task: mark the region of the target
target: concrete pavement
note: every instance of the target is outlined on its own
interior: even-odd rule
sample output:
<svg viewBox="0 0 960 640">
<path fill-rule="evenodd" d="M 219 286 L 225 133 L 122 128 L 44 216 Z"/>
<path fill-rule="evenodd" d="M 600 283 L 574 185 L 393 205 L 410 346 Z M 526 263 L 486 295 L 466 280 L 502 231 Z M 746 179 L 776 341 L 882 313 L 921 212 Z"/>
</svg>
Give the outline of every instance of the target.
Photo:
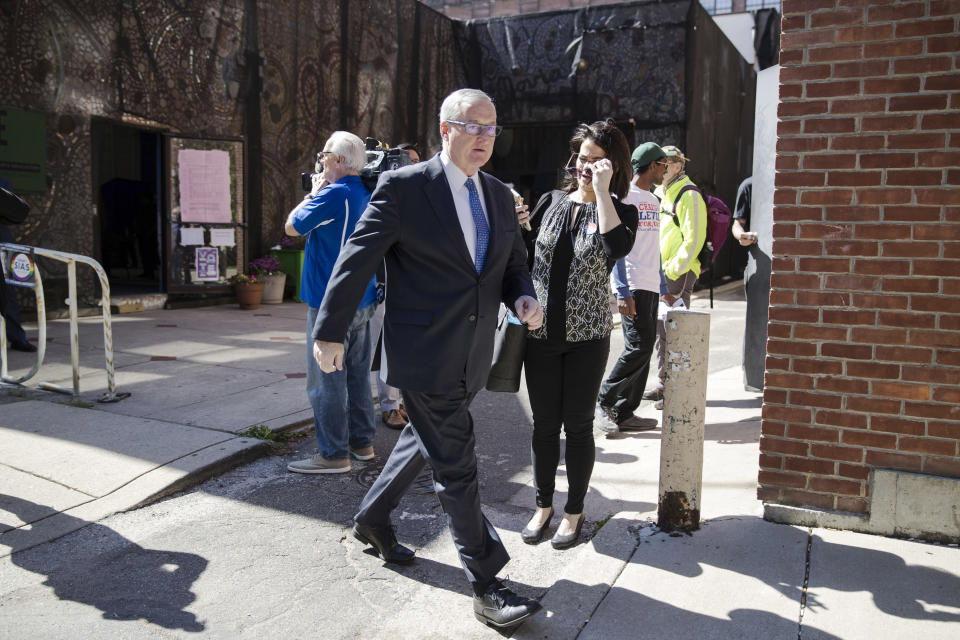
<svg viewBox="0 0 960 640">
<path fill-rule="evenodd" d="M 530 468 L 514 466 L 481 435 L 477 448 L 486 474 L 481 493 L 512 556 L 509 579 L 540 598 L 546 610 L 512 633 L 516 638 L 900 638 L 911 635 L 934 639 L 960 636 L 960 551 L 955 547 L 765 522 L 755 496 L 761 402 L 758 394 L 744 392 L 737 368 L 713 369 L 708 384 L 701 529 L 690 536 L 665 534 L 655 528 L 660 430 L 597 436 L 597 461 L 587 505 L 586 541 L 567 551 L 522 544 L 518 536 L 533 503 Z M 277 429 L 296 427 L 311 419 L 303 389 L 304 309 L 297 303 L 246 312 L 230 306 L 115 316 L 119 391 L 131 391 L 131 397 L 110 406 L 95 403 L 105 387 L 100 328 L 95 317 L 82 320 L 81 404 L 46 392 L 4 388 L 0 395 L 0 553 L 20 566 L 26 549 L 144 503 L 262 453 L 266 444 L 237 434 L 258 423 Z M 448 536 L 423 536 L 417 526 L 441 527 L 443 522 L 410 512 L 397 515 L 400 540 L 421 548 L 411 569 L 391 570 L 350 540 L 341 544 L 350 564 L 369 574 L 367 585 L 385 585 L 375 607 L 378 627 L 341 611 L 342 626 L 317 629 L 321 637 L 494 638 L 499 634 L 476 623 L 469 614 L 469 598 L 445 585 L 462 581 Z M 50 325 L 49 366 L 40 377 L 52 381 L 70 377 L 65 322 Z M 729 348 L 738 328 L 719 326 L 724 313 L 738 317 L 736 288 L 715 309 L 710 356 Z M 505 395 L 481 393 L 474 410 L 478 431 L 503 417 Z M 15 597 L 0 595 L 0 637 L 17 637 L 11 622 L 20 610 Z M 517 442 L 513 448 L 526 449 L 530 414 L 522 394 L 517 394 Z M 300 477 L 294 483 L 336 493 L 353 481 Z M 295 601 L 293 580 L 270 585 L 281 601 Z M 258 635 L 282 631 L 267 618 L 251 621 Z M 124 630 L 124 637 L 153 637 L 150 624 Z M 396 432 L 380 430 L 376 447 L 384 454 Z M 29 367 L 27 354 L 12 354 L 12 374 Z M 205 627 L 182 623 L 173 637 L 189 637 Z M 345 526 L 337 518 L 327 525 L 333 536 L 345 536 Z M 191 608 L 202 618 L 206 592 L 197 587 L 201 599 Z M 659 417 L 647 403 L 639 415 Z M 208 622 L 206 634 L 227 636 Z M 353 475 L 361 483 L 366 467 L 359 465 Z M 223 582 L 205 588 L 227 590 Z M 564 490 L 562 468 L 557 490 Z M 707 304 L 699 297 L 695 311 Z"/>
</svg>

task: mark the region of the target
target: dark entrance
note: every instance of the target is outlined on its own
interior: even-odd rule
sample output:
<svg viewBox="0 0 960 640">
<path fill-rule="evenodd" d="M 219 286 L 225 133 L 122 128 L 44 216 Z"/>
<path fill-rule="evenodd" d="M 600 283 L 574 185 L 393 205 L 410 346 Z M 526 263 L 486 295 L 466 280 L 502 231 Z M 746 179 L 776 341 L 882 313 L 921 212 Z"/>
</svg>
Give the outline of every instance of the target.
<svg viewBox="0 0 960 640">
<path fill-rule="evenodd" d="M 99 258 L 110 279 L 113 296 L 160 292 L 165 290 L 161 213 L 161 155 L 162 151 L 161 136 L 158 132 L 133 127 L 102 119 L 94 119 L 91 124 L 93 181 L 94 195 L 98 213 L 100 250 Z"/>
</svg>

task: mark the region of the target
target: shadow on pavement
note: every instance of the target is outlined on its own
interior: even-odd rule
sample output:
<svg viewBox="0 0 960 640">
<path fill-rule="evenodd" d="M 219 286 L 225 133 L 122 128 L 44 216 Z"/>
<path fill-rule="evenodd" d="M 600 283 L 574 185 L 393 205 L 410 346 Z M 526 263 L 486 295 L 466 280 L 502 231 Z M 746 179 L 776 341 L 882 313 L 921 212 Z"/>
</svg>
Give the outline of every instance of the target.
<svg viewBox="0 0 960 640">
<path fill-rule="evenodd" d="M 92 550 L 86 554 L 78 547 L 61 554 L 60 565 L 50 566 L 49 556 L 36 549 L 16 552 L 16 531 L 9 531 L 3 540 L 14 550 L 11 556 L 12 563 L 20 568 L 45 576 L 44 585 L 50 587 L 58 598 L 92 606 L 100 610 L 104 619 L 120 621 L 142 620 L 169 629 L 181 629 L 188 632 L 203 632 L 206 626 L 184 609 L 196 599 L 190 588 L 207 566 L 207 560 L 197 554 L 146 549 L 130 541 L 109 528 L 96 523 L 86 523 L 85 534 L 96 538 L 96 544 L 85 547 Z M 46 507 L 11 496 L 0 495 L 4 508 L 19 517 Z"/>
</svg>

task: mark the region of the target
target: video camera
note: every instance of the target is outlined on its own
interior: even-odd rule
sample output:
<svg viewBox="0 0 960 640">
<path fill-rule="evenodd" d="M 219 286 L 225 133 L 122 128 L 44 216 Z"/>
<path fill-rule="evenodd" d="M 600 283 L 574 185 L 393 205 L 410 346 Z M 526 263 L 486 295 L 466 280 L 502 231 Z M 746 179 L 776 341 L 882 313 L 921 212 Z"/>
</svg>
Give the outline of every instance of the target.
<svg viewBox="0 0 960 640">
<path fill-rule="evenodd" d="M 380 175 L 383 171 L 395 169 L 412 163 L 407 149 L 392 148 L 376 139 L 367 136 L 365 143 L 366 155 L 366 163 L 360 173 L 361 180 L 366 188 L 372 192 L 375 188 Z M 322 154 L 318 153 L 315 168 L 315 173 L 301 173 L 302 190 L 309 192 L 313 189 L 312 177 L 321 171 Z"/>
</svg>

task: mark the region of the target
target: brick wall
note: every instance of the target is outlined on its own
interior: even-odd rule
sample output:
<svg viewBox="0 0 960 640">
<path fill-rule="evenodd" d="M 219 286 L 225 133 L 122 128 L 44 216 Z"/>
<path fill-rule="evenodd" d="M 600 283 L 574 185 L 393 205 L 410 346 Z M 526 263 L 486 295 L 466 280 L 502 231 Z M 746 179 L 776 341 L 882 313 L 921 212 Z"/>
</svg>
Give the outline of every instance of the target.
<svg viewBox="0 0 960 640">
<path fill-rule="evenodd" d="M 870 512 L 869 472 L 877 467 L 960 478 L 960 187 L 960 37 L 957 33 L 960 0 L 881 2 L 862 0 L 783 0 L 781 68 L 772 273 L 758 494 L 765 502 L 855 513 Z"/>
</svg>

